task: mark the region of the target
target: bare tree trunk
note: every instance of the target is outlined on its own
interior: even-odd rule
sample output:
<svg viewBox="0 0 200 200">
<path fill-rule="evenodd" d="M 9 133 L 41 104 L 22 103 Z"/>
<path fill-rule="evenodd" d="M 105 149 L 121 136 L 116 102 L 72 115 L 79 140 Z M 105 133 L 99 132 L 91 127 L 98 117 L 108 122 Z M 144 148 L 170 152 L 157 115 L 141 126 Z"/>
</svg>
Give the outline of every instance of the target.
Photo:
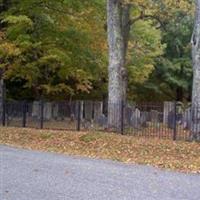
<svg viewBox="0 0 200 200">
<path fill-rule="evenodd" d="M 128 48 L 128 44 L 130 32 L 130 25 L 131 27 L 130 20 L 130 13 L 131 5 L 129 4 L 122 6 L 122 25 L 123 43 L 123 54 L 124 64 L 122 68 L 122 72 L 123 90 L 123 100 L 124 104 L 126 102 L 127 92 L 128 78 L 128 74 L 126 66 L 126 57 Z"/>
<path fill-rule="evenodd" d="M 193 81 L 192 100 L 192 127 L 191 125 L 192 139 L 195 140 L 200 140 L 200 0 L 196 0 L 196 7 L 195 22 L 193 34 L 191 42 L 192 42 L 192 50 L 193 70 Z"/>
<path fill-rule="evenodd" d="M 107 19 L 108 33 L 109 55 L 109 65 L 108 69 L 109 73 L 108 100 L 108 124 L 110 128 L 114 128 L 119 130 L 121 123 L 122 116 L 121 115 L 121 110 L 122 102 L 125 102 L 126 98 L 127 80 L 127 72 L 125 66 L 126 58 L 126 54 L 128 43 L 128 37 L 130 28 L 129 21 L 129 16 L 130 6 L 121 4 L 120 0 L 107 0 Z"/>
</svg>

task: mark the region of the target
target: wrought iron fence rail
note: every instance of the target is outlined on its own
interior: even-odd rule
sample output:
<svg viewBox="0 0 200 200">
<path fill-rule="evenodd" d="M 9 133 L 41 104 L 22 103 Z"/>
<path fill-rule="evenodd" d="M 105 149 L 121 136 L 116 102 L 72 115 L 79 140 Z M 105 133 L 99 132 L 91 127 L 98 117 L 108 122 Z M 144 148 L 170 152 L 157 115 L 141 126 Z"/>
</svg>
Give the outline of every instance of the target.
<svg viewBox="0 0 200 200">
<path fill-rule="evenodd" d="M 176 102 L 160 103 L 144 103 L 110 104 L 98 101 L 66 101 L 54 102 L 36 101 L 32 102 L 20 101 L 5 101 L 0 111 L 0 118 L 2 126 L 25 127 L 38 128 L 43 129 L 74 130 L 79 131 L 84 130 L 110 131 L 142 137 L 153 137 L 171 139 L 175 140 L 180 139 L 186 140 L 190 139 L 191 132 L 194 121 L 197 129 L 200 124 L 200 117 L 198 112 L 199 108 L 190 107 Z"/>
</svg>

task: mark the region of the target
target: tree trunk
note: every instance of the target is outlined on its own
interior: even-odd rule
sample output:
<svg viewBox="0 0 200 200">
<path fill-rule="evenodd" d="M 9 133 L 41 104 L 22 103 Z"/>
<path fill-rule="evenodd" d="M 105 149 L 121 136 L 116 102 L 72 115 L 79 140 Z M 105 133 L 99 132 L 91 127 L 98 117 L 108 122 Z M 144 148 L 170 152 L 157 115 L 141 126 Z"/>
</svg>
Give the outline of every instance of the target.
<svg viewBox="0 0 200 200">
<path fill-rule="evenodd" d="M 193 80 L 192 99 L 192 127 L 191 125 L 192 139 L 195 140 L 200 140 L 200 0 L 196 0 L 196 8 L 195 21 L 193 34 L 191 42 L 192 42 L 192 50 L 193 70 Z"/>
<path fill-rule="evenodd" d="M 122 120 L 121 111 L 122 103 L 126 101 L 127 78 L 127 72 L 125 67 L 126 59 L 126 54 L 128 43 L 128 37 L 130 28 L 129 23 L 129 17 L 130 5 L 122 5 L 119 0 L 107 0 L 107 21 L 108 33 L 109 55 L 109 65 L 108 69 L 109 75 L 108 98 L 108 122 L 109 128 L 113 128 L 119 130 L 121 125 L 121 118 Z"/>
<path fill-rule="evenodd" d="M 122 6 L 122 25 L 123 43 L 123 54 L 124 64 L 122 68 L 122 72 L 123 92 L 123 100 L 124 104 L 126 102 L 127 94 L 128 78 L 128 74 L 126 66 L 126 57 L 128 48 L 128 44 L 130 32 L 130 13 L 131 5 L 129 4 Z"/>
</svg>

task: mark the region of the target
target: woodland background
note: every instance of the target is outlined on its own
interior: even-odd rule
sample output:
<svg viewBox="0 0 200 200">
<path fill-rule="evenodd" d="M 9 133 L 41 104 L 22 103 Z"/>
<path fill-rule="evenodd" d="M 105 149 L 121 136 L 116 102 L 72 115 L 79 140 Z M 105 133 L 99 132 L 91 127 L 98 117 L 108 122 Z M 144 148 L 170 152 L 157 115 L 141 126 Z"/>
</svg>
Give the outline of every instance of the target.
<svg viewBox="0 0 200 200">
<path fill-rule="evenodd" d="M 4 0 L 0 0 L 0 66 L 2 74 L 6 84 L 7 92 L 7 98 L 19 100 L 36 100 L 42 98 L 50 100 L 90 99 L 101 100 L 107 98 L 108 76 L 107 68 L 108 62 L 107 28 L 106 21 L 106 0 Z M 128 81 L 128 100 L 139 101 L 162 101 L 166 100 L 191 101 L 192 81 L 192 72 L 191 49 L 190 41 L 192 34 L 194 22 L 194 2 L 189 0 L 176 1 L 168 0 L 156 1 L 136 0 L 131 10 L 131 17 L 134 21 L 131 27 L 127 60 L 127 67 L 129 76 Z"/>
</svg>

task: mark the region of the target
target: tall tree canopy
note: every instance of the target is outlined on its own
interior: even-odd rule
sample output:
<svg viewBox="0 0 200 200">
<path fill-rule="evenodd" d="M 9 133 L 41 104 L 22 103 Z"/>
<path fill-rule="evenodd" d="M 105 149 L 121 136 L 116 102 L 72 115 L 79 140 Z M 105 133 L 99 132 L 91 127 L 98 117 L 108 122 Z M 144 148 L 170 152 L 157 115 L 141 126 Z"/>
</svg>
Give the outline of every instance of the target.
<svg viewBox="0 0 200 200">
<path fill-rule="evenodd" d="M 115 89 L 116 93 L 120 91 L 120 97 L 117 97 L 118 101 L 127 99 L 137 101 L 160 101 L 173 99 L 182 100 L 190 100 L 191 96 L 192 78 L 192 74 L 190 50 L 190 39 L 192 32 L 194 9 L 193 1 L 187 0 L 176 1 L 172 0 L 118 0 L 121 12 L 119 16 L 122 20 L 122 39 L 125 41 L 120 45 L 123 50 L 121 53 L 123 67 L 121 69 L 121 76 L 115 76 L 110 68 L 110 72 L 113 76 L 108 77 L 109 73 L 107 69 L 109 59 L 108 55 L 107 34 L 110 29 L 106 22 L 106 3 L 110 0 L 0 0 L 0 67 L 7 85 L 7 93 L 9 98 L 16 99 L 34 99 L 45 98 L 54 100 L 59 99 L 83 98 L 88 99 L 101 99 L 107 96 L 107 89 L 110 82 L 115 86 L 115 78 L 118 78 L 118 85 Z M 111 94 L 111 102 L 117 96 Z M 117 87 L 121 88 L 119 91 Z"/>
<path fill-rule="evenodd" d="M 104 21 L 104 13 L 100 12 L 101 5 L 96 2 L 84 1 L 59 1 L 55 0 L 45 1 L 36 0 L 24 1 L 19 1 L 7 1 L 8 10 L 1 13 L 1 23 L 3 27 L 1 31 L 1 43 L 0 48 L 1 62 L 1 66 L 5 71 L 4 76 L 7 81 L 7 88 L 12 90 L 8 93 L 12 98 L 16 98 L 16 92 L 20 98 L 29 97 L 34 97 L 39 98 L 43 96 L 50 98 L 70 98 L 77 95 L 84 94 L 88 94 L 94 87 L 98 87 L 99 83 L 102 83 L 106 76 L 106 45 L 105 34 L 103 25 Z"/>
</svg>

